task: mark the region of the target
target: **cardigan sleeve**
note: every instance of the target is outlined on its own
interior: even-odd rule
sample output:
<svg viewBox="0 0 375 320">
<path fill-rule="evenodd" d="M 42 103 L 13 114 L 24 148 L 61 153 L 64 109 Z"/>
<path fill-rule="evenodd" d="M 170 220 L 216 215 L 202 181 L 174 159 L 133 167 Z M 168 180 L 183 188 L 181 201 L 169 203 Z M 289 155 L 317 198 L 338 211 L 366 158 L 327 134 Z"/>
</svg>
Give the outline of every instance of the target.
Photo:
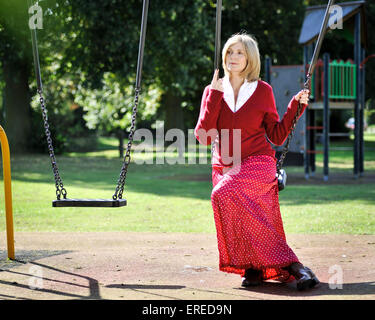
<svg viewBox="0 0 375 320">
<path fill-rule="evenodd" d="M 217 133 L 217 121 L 219 116 L 220 110 L 220 102 L 223 96 L 223 92 L 210 88 L 210 86 L 207 86 L 204 91 L 202 98 L 201 103 L 200 113 L 198 121 L 194 131 L 195 136 L 200 143 L 204 145 L 210 145 L 215 138 Z M 213 129 L 213 131 L 209 131 Z"/>
<path fill-rule="evenodd" d="M 270 88 L 270 92 L 265 115 L 263 121 L 267 136 L 272 143 L 280 147 L 285 141 L 290 133 L 293 120 L 297 112 L 299 103 L 296 101 L 294 96 L 293 96 L 281 121 L 279 120 L 279 116 L 276 107 L 275 100 L 272 88 Z M 307 105 L 302 104 L 301 112 L 298 118 L 299 119 L 302 115 L 307 106 Z"/>
</svg>

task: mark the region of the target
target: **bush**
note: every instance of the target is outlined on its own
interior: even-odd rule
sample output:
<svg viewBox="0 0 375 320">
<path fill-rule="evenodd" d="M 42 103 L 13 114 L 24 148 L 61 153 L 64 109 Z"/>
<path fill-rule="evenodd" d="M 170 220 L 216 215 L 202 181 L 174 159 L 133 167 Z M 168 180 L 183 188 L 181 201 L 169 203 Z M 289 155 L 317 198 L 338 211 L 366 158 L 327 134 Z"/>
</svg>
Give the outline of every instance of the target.
<svg viewBox="0 0 375 320">
<path fill-rule="evenodd" d="M 96 131 L 87 128 L 83 119 L 83 108 L 75 107 L 70 110 L 71 111 L 59 113 L 48 112 L 48 117 L 49 129 L 51 133 L 52 142 L 55 154 L 60 154 L 64 152 L 85 152 L 94 150 L 97 145 L 97 138 Z M 33 134 L 30 139 L 30 151 L 37 152 L 48 152 L 48 146 L 46 138 L 44 124 L 41 110 L 33 108 L 32 111 L 32 130 Z"/>
</svg>

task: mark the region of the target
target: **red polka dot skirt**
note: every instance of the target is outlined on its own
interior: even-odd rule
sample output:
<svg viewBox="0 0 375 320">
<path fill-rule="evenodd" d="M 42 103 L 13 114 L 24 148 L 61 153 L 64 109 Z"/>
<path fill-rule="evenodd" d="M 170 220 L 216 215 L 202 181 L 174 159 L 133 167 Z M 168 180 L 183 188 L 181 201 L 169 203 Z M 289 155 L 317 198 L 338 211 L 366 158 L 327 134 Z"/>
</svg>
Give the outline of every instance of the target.
<svg viewBox="0 0 375 320">
<path fill-rule="evenodd" d="M 214 167 L 212 172 L 213 188 L 211 197 L 217 234 L 219 254 L 219 267 L 221 271 L 243 275 L 246 269 L 250 268 L 262 271 L 263 280 L 293 281 L 293 277 L 288 272 L 282 268 L 294 262 L 299 262 L 298 258 L 287 244 L 282 221 L 279 204 L 278 188 L 276 176 L 276 159 L 267 155 L 258 155 L 249 157 L 243 160 L 239 168 L 233 168 L 227 172 L 220 168 Z"/>
</svg>

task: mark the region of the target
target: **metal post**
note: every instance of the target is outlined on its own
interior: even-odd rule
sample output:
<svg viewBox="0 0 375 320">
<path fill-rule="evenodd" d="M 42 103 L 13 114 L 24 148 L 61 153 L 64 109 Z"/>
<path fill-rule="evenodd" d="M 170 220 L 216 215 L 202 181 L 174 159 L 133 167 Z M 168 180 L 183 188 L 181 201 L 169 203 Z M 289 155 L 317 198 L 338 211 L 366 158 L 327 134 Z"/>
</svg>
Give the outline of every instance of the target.
<svg viewBox="0 0 375 320">
<path fill-rule="evenodd" d="M 220 59 L 221 51 L 221 25 L 222 5 L 222 0 L 217 0 L 216 7 L 216 21 L 215 40 L 215 49 L 214 66 L 215 70 L 219 68 Z"/>
<path fill-rule="evenodd" d="M 271 84 L 271 58 L 267 56 L 265 59 L 265 79 L 268 84 Z"/>
<path fill-rule="evenodd" d="M 316 64 L 325 34 L 329 19 L 330 15 L 330 10 L 333 4 L 334 4 L 334 0 L 329 0 L 329 2 L 327 6 L 321 27 L 315 47 L 311 62 L 309 68 L 308 72 L 311 76 L 313 72 Z"/>
<path fill-rule="evenodd" d="M 313 177 L 315 176 L 316 166 L 316 158 L 315 153 L 311 153 L 310 156 L 310 160 L 311 176 Z M 315 128 L 314 130 L 310 130 L 310 149 L 314 151 L 316 150 L 316 143 L 315 141 L 316 137 L 316 133 Z M 316 112 L 312 111 L 309 116 L 310 116 L 309 123 L 310 121 L 311 126 L 315 126 L 315 113 Z"/>
<path fill-rule="evenodd" d="M 311 176 L 313 177 L 315 176 L 316 166 L 315 167 L 316 158 L 315 153 L 311 153 L 309 156 L 309 161 L 310 161 L 309 165 L 311 169 Z M 310 150 L 314 151 L 316 150 L 315 137 L 316 139 L 315 128 L 314 130 L 310 130 L 310 135 L 309 140 L 310 146 Z M 313 110 L 309 113 L 309 122 L 310 126 L 315 126 L 315 118 L 316 112 L 317 111 Z M 312 57 L 316 44 L 314 41 L 311 46 L 311 57 Z M 316 74 L 316 71 L 313 72 Z M 316 90 L 317 92 L 317 87 Z"/>
<path fill-rule="evenodd" d="M 309 117 L 310 111 L 308 107 L 305 112 L 305 143 L 304 158 L 305 178 L 305 179 L 309 179 L 309 172 L 310 156 L 308 152 L 306 151 L 310 150 L 310 137 L 309 130 L 307 129 L 309 125 Z M 303 58 L 304 64 L 304 74 L 307 75 L 307 71 L 308 71 L 307 65 L 309 60 L 309 50 L 308 46 L 304 46 L 304 60 Z M 306 76 L 305 80 L 306 82 L 307 78 Z"/>
<path fill-rule="evenodd" d="M 36 29 L 35 27 L 30 29 L 31 33 L 32 43 L 33 56 L 35 72 L 37 84 L 38 91 L 42 91 L 43 89 L 41 77 L 39 54 L 38 50 Z M 29 9 L 33 5 L 34 1 L 28 0 L 28 7 Z"/>
<path fill-rule="evenodd" d="M 324 98 L 323 121 L 323 139 L 324 147 L 323 145 L 324 151 L 324 167 L 323 169 L 324 181 L 328 181 L 329 169 L 329 134 L 330 130 L 329 121 L 329 88 L 330 84 L 329 69 L 329 63 L 330 57 L 329 53 L 325 53 L 323 57 L 324 61 Z"/>
<path fill-rule="evenodd" d="M 359 141 L 360 145 L 359 150 L 360 148 L 359 159 L 359 174 L 361 178 L 364 174 L 364 120 L 365 98 L 365 65 L 363 65 L 363 66 L 360 71 L 361 71 L 361 98 L 360 119 L 360 137 Z M 366 51 L 363 47 L 362 50 L 362 56 L 361 61 L 363 61 L 366 57 Z"/>
<path fill-rule="evenodd" d="M 141 79 L 143 62 L 144 50 L 146 34 L 147 22 L 149 4 L 149 0 L 144 0 L 143 3 L 142 15 L 141 28 L 138 56 L 137 66 L 136 81 L 136 89 L 140 89 L 141 83 Z"/>
<path fill-rule="evenodd" d="M 4 182 L 5 198 L 6 220 L 7 245 L 8 258 L 13 260 L 15 259 L 14 238 L 13 216 L 12 205 L 11 179 L 10 156 L 9 146 L 7 137 L 4 130 L 0 125 L 0 137 L 2 153 L 3 169 Z"/>
<path fill-rule="evenodd" d="M 359 177 L 360 147 L 359 140 L 360 142 L 360 98 L 361 96 L 359 84 L 360 84 L 360 72 L 361 54 L 362 56 L 361 47 L 361 14 L 360 12 L 355 15 L 355 33 L 354 37 L 355 41 L 354 50 L 354 58 L 356 66 L 356 94 L 354 114 L 355 121 L 354 136 L 354 176 L 356 179 Z"/>
</svg>

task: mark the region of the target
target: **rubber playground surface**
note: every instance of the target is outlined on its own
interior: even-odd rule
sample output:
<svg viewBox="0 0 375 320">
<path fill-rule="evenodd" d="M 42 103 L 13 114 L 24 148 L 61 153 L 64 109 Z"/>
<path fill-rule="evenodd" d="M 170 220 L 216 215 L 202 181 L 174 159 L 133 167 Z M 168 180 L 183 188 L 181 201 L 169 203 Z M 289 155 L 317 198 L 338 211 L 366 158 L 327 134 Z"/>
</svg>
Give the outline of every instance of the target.
<svg viewBox="0 0 375 320">
<path fill-rule="evenodd" d="M 218 270 L 218 255 L 215 234 L 163 233 L 125 233 L 120 232 L 90 233 L 15 233 L 16 261 L 7 260 L 5 235 L 2 231 L 0 242 L 0 299 L 74 300 L 79 299 L 152 300 L 180 299 L 185 300 L 275 300 L 283 299 L 342 300 L 348 299 L 361 300 L 375 300 L 375 235 L 326 235 L 322 234 L 304 235 L 287 235 L 288 242 L 302 262 L 313 270 L 321 281 L 320 285 L 311 290 L 300 292 L 296 290 L 295 283 L 282 284 L 274 281 L 266 282 L 259 287 L 241 288 L 241 276 L 223 273 Z"/>
</svg>

